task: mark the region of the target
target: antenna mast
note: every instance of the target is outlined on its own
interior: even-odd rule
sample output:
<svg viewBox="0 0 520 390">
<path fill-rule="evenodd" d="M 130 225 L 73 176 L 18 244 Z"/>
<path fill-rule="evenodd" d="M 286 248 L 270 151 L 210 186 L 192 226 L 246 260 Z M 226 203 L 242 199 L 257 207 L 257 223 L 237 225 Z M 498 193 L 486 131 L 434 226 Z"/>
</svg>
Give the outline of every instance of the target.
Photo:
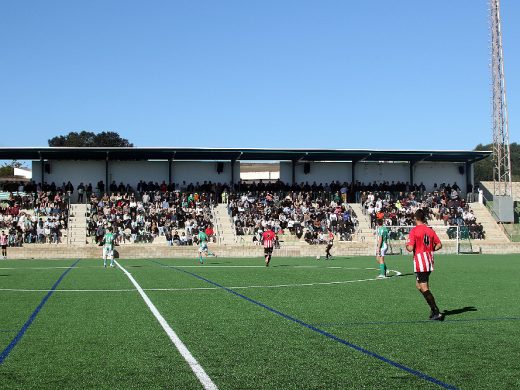
<svg viewBox="0 0 520 390">
<path fill-rule="evenodd" d="M 512 184 L 509 133 L 506 94 L 506 88 L 504 70 L 504 63 L 502 43 L 502 36 L 500 14 L 500 0 L 490 0 L 490 7 L 491 49 L 492 91 L 493 115 L 493 158 L 494 168 L 493 172 L 494 188 L 494 195 L 499 196 L 512 196 Z"/>
</svg>

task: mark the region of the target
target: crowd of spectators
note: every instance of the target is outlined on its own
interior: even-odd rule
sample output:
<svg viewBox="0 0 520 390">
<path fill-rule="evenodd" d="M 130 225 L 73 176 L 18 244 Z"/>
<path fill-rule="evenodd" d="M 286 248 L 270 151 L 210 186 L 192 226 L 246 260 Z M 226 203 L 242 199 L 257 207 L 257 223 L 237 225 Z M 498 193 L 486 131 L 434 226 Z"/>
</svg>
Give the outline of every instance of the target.
<svg viewBox="0 0 520 390">
<path fill-rule="evenodd" d="M 8 246 L 23 246 L 23 244 L 40 243 L 52 243 L 57 244 L 61 242 L 68 223 L 68 195 L 64 186 L 52 188 L 46 185 L 45 189 L 33 182 L 23 184 L 9 183 L 2 190 L 13 189 L 5 199 L 0 200 L 0 231 L 4 231 L 8 236 Z"/>
<path fill-rule="evenodd" d="M 93 237 L 95 243 L 100 244 L 107 228 L 112 227 L 118 244 L 125 243 L 150 243 L 160 236 L 164 236 L 169 245 L 193 245 L 198 243 L 197 233 L 202 229 L 214 240 L 212 216 L 210 207 L 212 195 L 206 192 L 189 192 L 156 190 L 139 193 L 114 193 L 101 196 L 92 193 L 90 200 L 90 207 L 87 232 L 89 237 Z"/>
<path fill-rule="evenodd" d="M 260 243 L 263 232 L 269 227 L 279 236 L 289 233 L 303 239 L 310 244 L 318 244 L 325 243 L 327 235 L 329 229 L 343 241 L 350 241 L 357 225 L 357 218 L 351 207 L 344 200 L 339 190 L 331 194 L 330 199 L 326 200 L 321 191 L 291 191 L 287 193 L 272 193 L 268 191 L 258 193 L 248 192 L 229 195 L 228 208 L 238 236 L 248 235 L 252 237 L 253 242 Z"/>
<path fill-rule="evenodd" d="M 447 228 L 449 238 L 455 238 L 457 226 L 464 227 L 463 232 L 473 239 L 485 239 L 485 233 L 481 224 L 477 223 L 474 213 L 461 195 L 460 189 L 456 183 L 452 185 L 443 183 L 431 192 L 426 192 L 421 188 L 417 191 L 405 192 L 407 191 L 393 192 L 387 190 L 369 191 L 362 192 L 360 197 L 364 212 L 370 217 L 371 227 L 375 228 L 377 219 L 383 219 L 386 226 L 414 226 L 414 212 L 420 208 L 426 211 L 429 221 L 441 221 Z M 394 229 L 399 237 L 403 236 L 402 232 Z"/>
<path fill-rule="evenodd" d="M 328 183 L 304 182 L 291 185 L 278 181 L 239 182 L 232 188 L 226 184 L 209 182 L 168 184 L 141 180 L 135 187 L 114 181 L 107 186 L 102 180 L 95 184 L 81 182 L 76 188 L 69 182 L 58 185 L 54 183 L 4 183 L 2 189 L 10 193 L 8 199 L 0 201 L 0 229 L 9 234 L 9 245 L 18 246 L 27 243 L 60 243 L 67 227 L 69 198 L 91 204 L 87 233 L 98 243 L 108 226 L 113 226 L 118 242 L 151 242 L 159 236 L 164 236 L 170 245 L 191 245 L 196 243 L 196 233 L 203 228 L 214 238 L 210 207 L 220 202 L 228 204 L 237 235 L 250 235 L 255 242 L 260 242 L 262 233 L 268 225 L 278 234 L 289 233 L 312 244 L 324 243 L 329 229 L 342 240 L 351 240 L 358 221 L 348 202 L 361 202 L 373 225 L 377 218 L 383 218 L 387 226 L 413 226 L 413 213 L 419 208 L 425 209 L 430 220 L 442 221 L 451 237 L 455 234 L 452 226 L 461 226 L 472 239 L 485 238 L 485 232 L 464 199 L 458 185 L 435 184 L 431 192 L 427 192 L 424 185 L 401 182 L 362 183 L 358 181 L 353 183 L 334 181 Z"/>
</svg>

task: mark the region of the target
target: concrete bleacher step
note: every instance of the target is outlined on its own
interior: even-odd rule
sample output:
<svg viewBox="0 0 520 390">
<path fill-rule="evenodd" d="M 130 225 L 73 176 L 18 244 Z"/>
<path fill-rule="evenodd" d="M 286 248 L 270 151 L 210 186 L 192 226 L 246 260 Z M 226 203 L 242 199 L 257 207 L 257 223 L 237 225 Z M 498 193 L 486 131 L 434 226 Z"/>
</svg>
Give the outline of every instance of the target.
<svg viewBox="0 0 520 390">
<path fill-rule="evenodd" d="M 505 233 L 503 232 L 502 227 L 498 224 L 485 205 L 476 202 L 474 203 L 470 203 L 470 209 L 472 209 L 475 216 L 477 222 L 482 223 L 485 233 L 485 241 L 492 240 L 496 242 L 509 242 L 509 240 Z"/>
<path fill-rule="evenodd" d="M 219 204 L 213 208 L 213 216 L 216 229 L 215 230 L 218 237 L 218 241 L 223 245 L 234 245 L 240 241 L 237 237 L 235 233 L 235 229 L 231 218 L 228 213 L 227 204 Z"/>
<path fill-rule="evenodd" d="M 69 209 L 68 228 L 68 235 L 67 240 L 70 245 L 85 245 L 86 241 L 87 227 L 87 204 L 71 204 Z"/>
<path fill-rule="evenodd" d="M 508 238 L 489 211 L 484 205 L 477 203 L 471 203 L 469 207 L 473 210 L 477 223 L 482 223 L 486 235 L 485 240 L 480 240 L 476 242 L 487 242 L 492 243 L 509 242 Z M 362 213 L 362 208 L 360 204 L 353 203 L 351 206 L 358 217 L 359 225 L 355 235 L 352 241 L 370 242 L 374 240 L 374 231 L 370 226 L 370 222 L 368 217 Z M 447 233 L 447 228 L 443 220 L 437 220 L 435 219 L 428 222 L 435 229 L 441 240 L 446 241 L 450 240 L 450 239 Z"/>
<path fill-rule="evenodd" d="M 374 232 L 370 225 L 370 221 L 368 216 L 363 213 L 363 206 L 359 203 L 353 203 L 349 204 L 356 215 L 358 222 L 358 226 L 355 233 L 353 237 L 353 241 L 360 242 L 366 242 L 373 241 L 374 237 Z"/>
</svg>

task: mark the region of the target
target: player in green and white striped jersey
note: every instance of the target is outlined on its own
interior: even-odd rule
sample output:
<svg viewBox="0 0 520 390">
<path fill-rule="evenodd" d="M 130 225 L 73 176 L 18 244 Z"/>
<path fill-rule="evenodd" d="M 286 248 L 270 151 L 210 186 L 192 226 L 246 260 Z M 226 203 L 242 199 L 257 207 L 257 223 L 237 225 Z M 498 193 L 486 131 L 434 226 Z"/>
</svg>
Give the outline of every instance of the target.
<svg viewBox="0 0 520 390">
<path fill-rule="evenodd" d="M 105 269 L 107 266 L 107 258 L 110 259 L 110 267 L 114 267 L 114 240 L 115 238 L 111 227 L 108 227 L 106 232 L 103 238 L 103 261 Z"/>
<path fill-rule="evenodd" d="M 388 242 L 389 232 L 386 226 L 383 225 L 383 219 L 378 219 L 377 222 L 376 235 L 377 239 L 376 254 L 377 261 L 379 265 L 380 273 L 377 278 L 386 278 L 387 269 L 384 258 L 388 247 Z"/>
</svg>

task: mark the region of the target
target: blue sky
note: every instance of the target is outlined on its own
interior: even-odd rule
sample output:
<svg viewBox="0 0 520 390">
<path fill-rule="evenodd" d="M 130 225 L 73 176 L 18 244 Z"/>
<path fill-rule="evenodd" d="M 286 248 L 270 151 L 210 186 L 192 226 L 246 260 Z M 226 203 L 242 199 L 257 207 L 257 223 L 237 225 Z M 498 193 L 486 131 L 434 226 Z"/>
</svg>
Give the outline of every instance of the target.
<svg viewBox="0 0 520 390">
<path fill-rule="evenodd" d="M 478 143 L 491 142 L 488 9 L 486 0 L 429 1 L 347 0 L 224 0 L 146 1 L 115 0 L 47 1 L 3 1 L 0 6 L 0 145 L 5 146 L 47 146 L 47 138 L 73 130 L 116 131 L 139 146 L 385 148 L 418 149 L 471 149 Z M 520 141 L 520 22 L 520 1 L 502 0 L 503 28 L 509 106 L 511 141 Z"/>
</svg>

